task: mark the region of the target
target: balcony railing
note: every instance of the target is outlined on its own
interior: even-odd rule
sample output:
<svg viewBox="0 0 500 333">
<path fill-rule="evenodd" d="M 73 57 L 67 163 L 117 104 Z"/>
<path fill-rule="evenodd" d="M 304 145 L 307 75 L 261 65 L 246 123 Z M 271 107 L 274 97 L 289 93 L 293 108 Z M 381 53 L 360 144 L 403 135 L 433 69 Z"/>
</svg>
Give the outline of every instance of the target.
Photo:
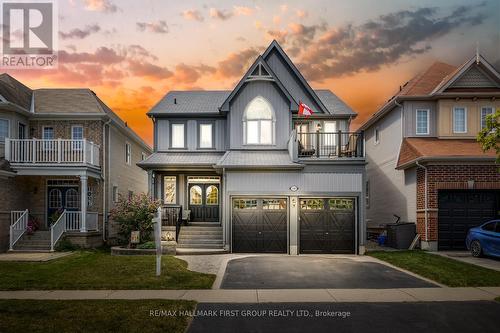
<svg viewBox="0 0 500 333">
<path fill-rule="evenodd" d="M 100 147 L 92 142 L 85 140 L 75 140 L 59 139 L 51 140 L 29 139 L 7 139 L 5 143 L 5 155 L 7 160 L 12 164 L 85 164 L 100 167 L 99 159 Z"/>
<path fill-rule="evenodd" d="M 296 137 L 298 153 L 298 158 L 349 158 L 364 157 L 363 140 L 363 133 L 345 132 L 340 131 L 329 133 L 319 132 L 307 133 L 300 132 L 296 134 Z"/>
</svg>

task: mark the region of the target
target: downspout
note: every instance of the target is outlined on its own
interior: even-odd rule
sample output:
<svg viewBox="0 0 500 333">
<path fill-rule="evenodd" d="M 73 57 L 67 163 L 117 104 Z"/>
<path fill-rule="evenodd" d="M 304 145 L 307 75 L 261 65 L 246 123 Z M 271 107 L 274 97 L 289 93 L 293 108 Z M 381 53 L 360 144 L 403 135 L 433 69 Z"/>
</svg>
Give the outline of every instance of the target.
<svg viewBox="0 0 500 333">
<path fill-rule="evenodd" d="M 424 169 L 425 173 L 424 184 L 425 191 L 424 200 L 424 208 L 425 234 L 425 239 L 427 243 L 428 241 L 428 171 L 427 167 L 424 166 L 420 164 L 418 160 L 417 159 L 416 164 L 420 168 Z"/>
<path fill-rule="evenodd" d="M 105 145 L 106 133 L 106 126 L 113 120 L 109 119 L 107 122 L 103 123 L 103 131 L 102 136 L 103 150 L 102 148 L 103 154 L 103 209 L 103 231 L 102 233 L 103 241 L 106 241 L 106 232 L 107 210 L 107 204 L 106 206 L 107 200 L 106 202 L 107 196 L 107 188 L 106 184 L 107 180 L 106 174 L 107 170 L 106 165 L 107 167 L 106 159 L 107 155 L 106 153 L 106 149 L 109 145 L 109 134 L 108 136 L 108 140 Z"/>
</svg>

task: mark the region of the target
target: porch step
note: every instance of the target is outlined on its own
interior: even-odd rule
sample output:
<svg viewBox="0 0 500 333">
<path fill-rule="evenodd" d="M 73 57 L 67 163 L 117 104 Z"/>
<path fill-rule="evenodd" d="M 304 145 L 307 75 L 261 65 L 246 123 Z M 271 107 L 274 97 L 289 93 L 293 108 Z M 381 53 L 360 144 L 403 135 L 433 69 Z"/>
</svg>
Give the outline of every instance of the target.
<svg viewBox="0 0 500 333">
<path fill-rule="evenodd" d="M 212 227 L 221 227 L 219 222 L 188 222 L 188 226 L 195 226 Z"/>
<path fill-rule="evenodd" d="M 38 230 L 31 235 L 25 234 L 15 243 L 13 249 L 17 251 L 50 251 L 50 231 L 44 230 Z"/>
<path fill-rule="evenodd" d="M 177 248 L 180 249 L 189 249 L 206 250 L 223 249 L 223 231 L 221 225 L 211 226 L 194 226 L 190 225 L 188 226 L 183 226 L 180 231 L 178 239 Z"/>
<path fill-rule="evenodd" d="M 221 248 L 222 249 L 211 249 L 191 248 L 177 248 L 176 253 L 176 255 L 194 255 L 215 254 L 224 254 L 229 253 L 229 251 L 225 249 Z"/>
</svg>

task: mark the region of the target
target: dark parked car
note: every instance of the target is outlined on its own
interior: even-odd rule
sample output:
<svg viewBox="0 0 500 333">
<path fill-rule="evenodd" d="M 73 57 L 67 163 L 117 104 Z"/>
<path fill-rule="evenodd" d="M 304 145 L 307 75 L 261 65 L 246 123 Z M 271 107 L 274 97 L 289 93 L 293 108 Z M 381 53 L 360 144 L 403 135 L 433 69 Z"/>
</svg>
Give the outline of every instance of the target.
<svg viewBox="0 0 500 333">
<path fill-rule="evenodd" d="M 466 239 L 466 243 L 467 249 L 471 251 L 471 254 L 475 257 L 479 257 L 483 255 L 496 257 L 500 259 L 500 220 L 493 220 L 485 223 L 477 227 L 471 228 L 468 232 Z"/>
</svg>

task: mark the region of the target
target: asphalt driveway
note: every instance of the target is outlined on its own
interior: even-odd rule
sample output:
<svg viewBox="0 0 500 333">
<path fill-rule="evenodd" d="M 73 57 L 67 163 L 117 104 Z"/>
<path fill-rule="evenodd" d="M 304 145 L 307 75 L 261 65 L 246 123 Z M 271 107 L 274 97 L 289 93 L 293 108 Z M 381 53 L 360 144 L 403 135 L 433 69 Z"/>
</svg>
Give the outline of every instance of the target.
<svg viewBox="0 0 500 333">
<path fill-rule="evenodd" d="M 332 289 L 336 288 L 345 289 L 361 288 L 370 289 L 413 288 L 438 287 L 436 285 L 381 263 L 368 260 L 364 261 L 355 258 L 311 256 L 254 256 L 230 260 L 227 265 L 220 289 Z"/>
<path fill-rule="evenodd" d="M 308 303 L 304 304 L 296 303 L 240 304 L 198 304 L 197 309 L 201 315 L 194 318 L 188 330 L 189 333 L 204 332 L 216 332 L 220 333 L 231 332 L 270 332 L 274 333 L 283 332 L 289 333 L 298 332 L 432 332 L 498 332 L 498 315 L 500 311 L 500 303 L 496 302 L 418 302 L 416 303 Z"/>
</svg>

